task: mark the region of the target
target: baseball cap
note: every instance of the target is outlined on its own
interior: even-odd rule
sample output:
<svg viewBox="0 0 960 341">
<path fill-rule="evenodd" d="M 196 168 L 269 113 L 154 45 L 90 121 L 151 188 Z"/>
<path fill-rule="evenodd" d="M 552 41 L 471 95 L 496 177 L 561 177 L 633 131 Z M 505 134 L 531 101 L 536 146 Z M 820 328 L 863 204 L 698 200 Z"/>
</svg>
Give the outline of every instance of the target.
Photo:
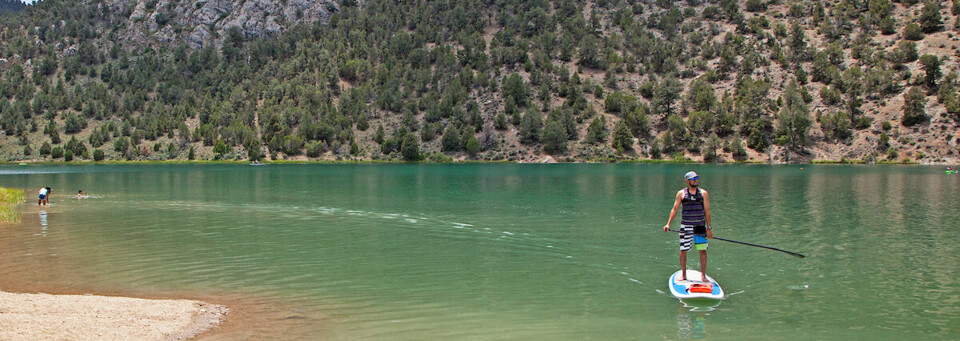
<svg viewBox="0 0 960 341">
<path fill-rule="evenodd" d="M 688 171 L 684 176 L 685 180 L 690 180 L 696 177 L 698 177 L 697 173 L 696 173 L 693 171 Z"/>
</svg>

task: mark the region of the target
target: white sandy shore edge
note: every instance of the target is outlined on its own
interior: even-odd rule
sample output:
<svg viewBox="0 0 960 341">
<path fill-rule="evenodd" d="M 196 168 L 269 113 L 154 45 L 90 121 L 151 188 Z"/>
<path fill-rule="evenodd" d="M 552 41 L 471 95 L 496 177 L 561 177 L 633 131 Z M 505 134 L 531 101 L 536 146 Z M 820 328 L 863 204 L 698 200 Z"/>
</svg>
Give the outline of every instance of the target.
<svg viewBox="0 0 960 341">
<path fill-rule="evenodd" d="M 193 337 L 219 324 L 228 310 L 226 307 L 192 300 L 162 300 L 86 295 L 62 295 L 11 293 L 0 291 L 0 340 L 181 340 Z"/>
</svg>

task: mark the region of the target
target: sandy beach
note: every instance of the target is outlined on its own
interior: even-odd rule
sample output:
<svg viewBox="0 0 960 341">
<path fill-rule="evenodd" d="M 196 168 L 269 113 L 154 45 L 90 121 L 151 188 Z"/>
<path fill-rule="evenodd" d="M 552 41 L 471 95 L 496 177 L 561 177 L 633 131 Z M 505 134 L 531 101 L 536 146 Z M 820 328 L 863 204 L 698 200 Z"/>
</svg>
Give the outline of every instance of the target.
<svg viewBox="0 0 960 341">
<path fill-rule="evenodd" d="M 193 300 L 151 299 L 87 295 L 56 295 L 0 292 L 0 340 L 182 340 L 191 338 L 219 325 L 228 311 L 227 307 Z"/>
</svg>

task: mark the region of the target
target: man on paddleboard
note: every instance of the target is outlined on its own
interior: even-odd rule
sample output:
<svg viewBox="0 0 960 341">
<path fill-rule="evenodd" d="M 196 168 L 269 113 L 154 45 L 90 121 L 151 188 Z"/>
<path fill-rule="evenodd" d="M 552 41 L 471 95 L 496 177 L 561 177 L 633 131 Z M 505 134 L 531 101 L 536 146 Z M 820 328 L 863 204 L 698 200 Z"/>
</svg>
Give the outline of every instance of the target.
<svg viewBox="0 0 960 341">
<path fill-rule="evenodd" d="M 676 216 L 678 209 L 682 208 L 680 243 L 680 252 L 679 256 L 682 273 L 682 280 L 686 280 L 687 251 L 691 249 L 691 244 L 695 245 L 700 255 L 702 281 L 707 282 L 706 272 L 707 256 L 707 239 L 712 238 L 709 198 L 707 191 L 699 187 L 699 177 L 693 170 L 683 175 L 688 187 L 677 192 L 674 204 L 667 223 L 662 229 L 668 232 L 672 222 Z"/>
</svg>

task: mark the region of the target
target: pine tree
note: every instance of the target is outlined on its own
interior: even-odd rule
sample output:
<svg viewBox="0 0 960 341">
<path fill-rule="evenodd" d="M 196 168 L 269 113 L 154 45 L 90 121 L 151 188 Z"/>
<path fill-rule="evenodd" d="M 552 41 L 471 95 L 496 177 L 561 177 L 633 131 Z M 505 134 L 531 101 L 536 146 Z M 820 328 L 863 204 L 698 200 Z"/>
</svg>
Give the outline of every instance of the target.
<svg viewBox="0 0 960 341">
<path fill-rule="evenodd" d="M 543 132 L 542 142 L 544 146 L 544 150 L 549 154 L 561 154 L 565 152 L 566 148 L 566 132 L 561 122 L 557 120 L 548 120 Z"/>
<path fill-rule="evenodd" d="M 923 92 L 919 87 L 912 87 L 904 96 L 902 124 L 905 126 L 911 126 L 925 122 L 928 119 L 925 112 L 926 97 Z"/>
<path fill-rule="evenodd" d="M 460 150 L 461 144 L 461 139 L 459 130 L 452 124 L 448 124 L 443 134 L 442 141 L 442 150 L 445 151 L 455 152 Z"/>
<path fill-rule="evenodd" d="M 625 123 L 621 121 L 616 124 L 613 134 L 612 145 L 620 154 L 632 150 L 633 141 L 633 137 Z"/>
<path fill-rule="evenodd" d="M 936 91 L 938 82 L 941 76 L 940 61 L 938 56 L 926 54 L 920 57 L 920 63 L 925 72 L 924 84 L 928 87 L 930 95 Z"/>
<path fill-rule="evenodd" d="M 941 15 L 939 1 L 926 1 L 919 18 L 922 33 L 933 33 L 939 30 L 943 24 Z"/>
<path fill-rule="evenodd" d="M 783 96 L 784 103 L 778 116 L 776 138 L 778 144 L 786 145 L 795 150 L 800 150 L 806 145 L 808 132 L 812 122 L 809 116 L 809 111 L 798 90 L 799 85 L 795 82 L 791 82 L 787 86 Z"/>
<path fill-rule="evenodd" d="M 604 142 L 606 138 L 606 134 L 603 122 L 600 117 L 596 117 L 591 123 L 588 128 L 587 135 L 585 139 L 585 142 L 592 144 L 600 142 Z"/>
<path fill-rule="evenodd" d="M 411 133 L 408 133 L 403 137 L 401 149 L 401 154 L 406 161 L 418 161 L 421 159 L 420 150 L 420 144 L 415 134 Z"/>
</svg>

